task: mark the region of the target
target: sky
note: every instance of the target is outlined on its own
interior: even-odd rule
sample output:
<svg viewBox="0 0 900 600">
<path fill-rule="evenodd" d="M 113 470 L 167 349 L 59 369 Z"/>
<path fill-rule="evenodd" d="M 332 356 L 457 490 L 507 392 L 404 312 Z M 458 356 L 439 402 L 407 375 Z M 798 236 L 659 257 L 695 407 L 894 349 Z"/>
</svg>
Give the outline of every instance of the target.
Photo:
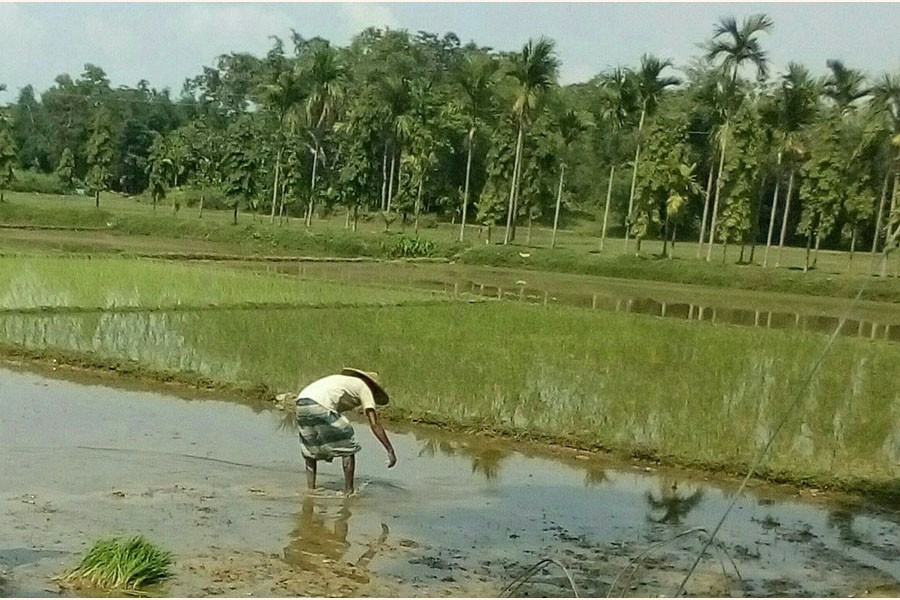
<svg viewBox="0 0 900 600">
<path fill-rule="evenodd" d="M 0 0 L 0 79 L 9 89 L 0 93 L 0 103 L 13 102 L 21 88 L 31 83 L 39 93 L 47 89 L 61 72 L 77 77 L 87 62 L 103 67 L 114 85 L 134 86 L 142 78 L 158 89 L 168 86 L 177 97 L 184 79 L 198 74 L 219 55 L 237 50 L 262 55 L 271 45 L 270 35 L 277 35 L 288 41 L 292 28 L 305 37 L 319 35 L 344 46 L 362 29 L 373 26 L 456 33 L 460 39 L 503 50 L 517 50 L 531 37 L 545 35 L 555 40 L 561 62 L 561 83 L 581 82 L 614 65 L 638 65 L 642 53 L 649 52 L 683 65 L 700 53 L 698 44 L 711 37 L 715 23 L 722 16 L 741 18 L 760 11 L 769 14 L 776 27 L 761 39 L 777 74 L 790 60 L 806 64 L 814 74 L 824 74 L 826 59 L 839 58 L 848 65 L 875 74 L 888 70 L 900 72 L 900 39 L 895 30 L 900 21 L 900 3 L 351 3 L 14 3 Z"/>
</svg>

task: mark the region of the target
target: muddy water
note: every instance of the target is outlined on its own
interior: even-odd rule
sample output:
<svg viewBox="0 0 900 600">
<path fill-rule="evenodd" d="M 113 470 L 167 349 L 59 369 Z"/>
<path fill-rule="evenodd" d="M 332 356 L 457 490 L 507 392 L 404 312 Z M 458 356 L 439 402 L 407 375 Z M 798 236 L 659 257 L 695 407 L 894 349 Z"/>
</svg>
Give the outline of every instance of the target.
<svg viewBox="0 0 900 600">
<path fill-rule="evenodd" d="M 693 527 L 712 528 L 736 488 L 732 483 L 703 481 L 681 472 L 610 462 L 596 456 L 550 451 L 426 429 L 390 430 L 400 461 L 389 471 L 373 437 L 359 425 L 358 496 L 341 498 L 339 465 L 321 465 L 322 491 L 306 496 L 298 448 L 289 415 L 273 408 L 213 400 L 186 400 L 160 394 L 77 383 L 2 368 L 0 378 L 0 572 L 8 580 L 0 588 L 6 595 L 55 595 L 62 592 L 49 578 L 73 565 L 92 540 L 111 534 L 141 532 L 176 553 L 176 577 L 153 593 L 163 595 L 281 595 L 373 593 L 383 595 L 493 595 L 542 556 L 554 557 L 569 569 L 581 594 L 603 595 L 629 561 L 657 543 Z M 703 561 L 688 590 L 702 595 L 849 595 L 871 590 L 895 594 L 900 567 L 894 559 L 900 539 L 900 514 L 793 495 L 774 488 L 757 486 L 745 493 L 720 534 L 723 550 Z M 677 540 L 655 551 L 633 577 L 622 577 L 614 595 L 673 594 L 700 544 L 697 534 Z M 565 579 L 555 566 L 537 574 L 518 595 L 571 595 Z M 293 589 L 286 582 L 323 567 L 338 587 L 322 588 L 312 579 Z"/>
<path fill-rule="evenodd" d="M 576 275 L 548 274 L 501 268 L 434 264 L 383 263 L 378 264 L 325 263 L 305 262 L 298 264 L 235 262 L 235 266 L 328 280 L 405 286 L 457 294 L 462 293 L 542 304 L 561 304 L 614 312 L 636 313 L 683 320 L 733 324 L 751 327 L 785 329 L 830 333 L 836 328 L 848 305 L 848 301 L 834 298 L 815 298 L 785 294 L 725 291 L 714 288 Z M 861 302 L 851 311 L 840 332 L 846 336 L 900 342 L 900 311 L 894 306 L 873 302 Z"/>
</svg>

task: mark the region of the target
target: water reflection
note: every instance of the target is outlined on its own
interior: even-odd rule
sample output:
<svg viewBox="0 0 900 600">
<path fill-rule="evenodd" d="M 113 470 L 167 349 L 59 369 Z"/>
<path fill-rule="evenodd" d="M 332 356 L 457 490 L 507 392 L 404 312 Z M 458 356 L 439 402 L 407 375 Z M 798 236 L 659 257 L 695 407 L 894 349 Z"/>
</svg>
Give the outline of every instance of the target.
<svg viewBox="0 0 900 600">
<path fill-rule="evenodd" d="M 301 511 L 296 520 L 296 524 L 290 535 L 291 541 L 284 550 L 284 560 L 290 564 L 309 570 L 316 570 L 324 561 L 337 562 L 342 559 L 351 546 L 348 540 L 349 522 L 352 515 L 349 505 L 350 499 L 341 499 L 336 511 L 334 505 L 328 503 L 309 493 L 303 500 Z"/>
<path fill-rule="evenodd" d="M 703 490 L 697 487 L 690 493 L 682 493 L 678 488 L 678 481 L 664 477 L 660 482 L 658 496 L 649 490 L 646 494 L 645 498 L 650 510 L 646 518 L 652 522 L 676 526 L 680 525 L 690 512 L 699 505 L 703 498 Z"/>
<path fill-rule="evenodd" d="M 471 443 L 462 443 L 448 439 L 440 432 L 416 432 L 415 436 L 422 443 L 418 455 L 433 457 L 439 453 L 448 456 L 457 456 L 469 459 L 471 463 L 471 472 L 482 476 L 489 481 L 494 481 L 499 478 L 504 460 L 510 456 L 510 452 L 487 439 L 478 439 Z"/>
<path fill-rule="evenodd" d="M 360 265 L 303 263 L 299 267 L 292 265 L 266 266 L 250 263 L 240 263 L 244 267 L 272 270 L 306 277 L 375 283 L 386 285 L 403 285 L 456 295 L 465 294 L 542 304 L 561 304 L 614 312 L 636 313 L 685 320 L 735 324 L 751 327 L 774 329 L 799 329 L 805 331 L 831 333 L 840 321 L 838 316 L 816 314 L 811 312 L 767 310 L 761 307 L 750 309 L 685 302 L 678 302 L 602 290 L 586 292 L 562 288 L 547 289 L 532 285 L 524 279 L 508 285 L 497 284 L 497 275 L 485 275 L 489 280 L 474 277 L 471 273 L 456 273 L 448 269 L 445 273 L 437 268 L 422 270 L 398 266 L 386 272 L 383 265 L 379 269 L 364 268 Z M 854 319 L 846 321 L 840 333 L 847 336 L 900 342 L 900 320 L 875 320 Z"/>
</svg>

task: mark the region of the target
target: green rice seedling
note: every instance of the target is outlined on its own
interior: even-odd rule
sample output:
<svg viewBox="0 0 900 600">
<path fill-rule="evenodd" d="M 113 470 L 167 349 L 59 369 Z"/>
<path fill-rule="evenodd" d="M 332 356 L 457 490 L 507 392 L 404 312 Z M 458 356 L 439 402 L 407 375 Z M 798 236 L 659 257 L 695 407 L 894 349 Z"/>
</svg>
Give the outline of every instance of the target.
<svg viewBox="0 0 900 600">
<path fill-rule="evenodd" d="M 102 590 L 132 592 L 171 576 L 172 554 L 158 548 L 142 536 L 138 535 L 126 540 L 119 538 L 104 539 L 96 542 L 77 568 L 65 575 L 64 580 L 73 583 L 83 583 Z"/>
</svg>

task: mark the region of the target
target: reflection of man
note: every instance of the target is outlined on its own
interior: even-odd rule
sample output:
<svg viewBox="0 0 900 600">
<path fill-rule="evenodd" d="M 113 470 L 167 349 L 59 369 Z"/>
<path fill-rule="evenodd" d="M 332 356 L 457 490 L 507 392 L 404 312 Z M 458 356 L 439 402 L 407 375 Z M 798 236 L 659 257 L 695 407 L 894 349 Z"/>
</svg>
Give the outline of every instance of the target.
<svg viewBox="0 0 900 600">
<path fill-rule="evenodd" d="M 316 488 L 317 461 L 324 460 L 330 462 L 336 457 L 342 458 L 345 483 L 344 492 L 348 495 L 354 491 L 355 455 L 360 449 L 352 425 L 342 413 L 362 406 L 373 433 L 388 453 L 388 469 L 396 465 L 396 457 L 392 446 L 379 420 L 376 405 L 388 405 L 389 398 L 377 378 L 377 374 L 345 367 L 340 374 L 327 376 L 308 385 L 298 394 L 296 415 L 302 452 L 306 465 L 308 489 Z"/>
<path fill-rule="evenodd" d="M 347 540 L 348 532 L 348 522 L 352 514 L 345 500 L 343 501 L 332 526 L 328 527 L 325 514 L 316 511 L 315 499 L 309 495 L 304 498 L 298 522 L 291 535 L 292 540 L 284 550 L 285 560 L 289 563 L 308 568 L 320 567 L 322 559 L 340 561 L 351 545 Z"/>
</svg>

